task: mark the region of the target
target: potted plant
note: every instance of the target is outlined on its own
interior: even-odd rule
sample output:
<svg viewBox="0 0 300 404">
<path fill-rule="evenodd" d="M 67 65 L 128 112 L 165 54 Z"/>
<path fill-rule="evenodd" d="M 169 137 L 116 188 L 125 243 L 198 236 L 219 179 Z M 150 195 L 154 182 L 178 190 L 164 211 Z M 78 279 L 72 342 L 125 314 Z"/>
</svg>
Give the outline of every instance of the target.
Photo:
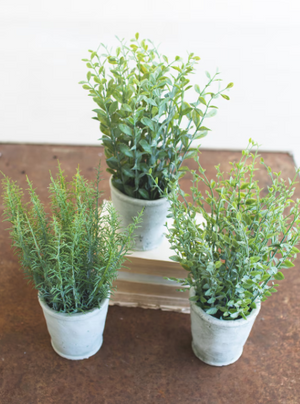
<svg viewBox="0 0 300 404">
<path fill-rule="evenodd" d="M 118 216 L 114 208 L 108 203 L 100 204 L 99 173 L 94 184 L 90 184 L 83 178 L 78 170 L 72 181 L 68 183 L 59 165 L 59 174 L 55 180 L 50 173 L 51 182 L 49 188 L 51 199 L 51 215 L 45 213 L 44 207 L 34 189 L 32 183 L 28 180 L 28 189 L 31 205 L 22 202 L 23 192 L 17 183 L 6 177 L 2 180 L 4 191 L 3 195 L 5 220 L 10 222 L 12 244 L 15 248 L 26 276 L 33 284 L 38 291 L 38 299 L 44 314 L 54 350 L 62 357 L 75 360 L 88 358 L 100 349 L 103 339 L 103 333 L 112 283 L 115 278 L 133 238 L 132 234 L 139 217 L 125 230 L 121 233 Z"/>
<path fill-rule="evenodd" d="M 90 59 L 83 59 L 88 67 L 87 80 L 80 82 L 99 107 L 93 111 L 98 115 L 93 118 L 100 122 L 101 139 L 105 148 L 106 161 L 108 166 L 107 170 L 112 176 L 110 182 L 112 201 L 120 215 L 123 225 L 128 225 L 133 217 L 144 207 L 143 223 L 136 232 L 137 236 L 135 246 L 135 250 L 149 250 L 158 246 L 163 239 L 164 225 L 169 204 L 167 199 L 158 191 L 161 189 L 168 193 L 175 181 L 179 169 L 184 172 L 186 168 L 182 167 L 183 161 L 193 156 L 198 151 L 191 147 L 194 140 L 202 138 L 208 133 L 209 129 L 203 125 L 204 119 L 216 115 L 217 108 L 212 102 L 220 95 L 228 101 L 229 97 L 223 91 L 232 87 L 232 82 L 226 88 L 212 92 L 211 87 L 221 81 L 218 71 L 212 76 L 207 72 L 208 82 L 200 89 L 199 85 L 194 85 L 195 101 L 190 103 L 186 102 L 186 94 L 191 87 L 189 77 L 195 70 L 195 66 L 200 58 L 191 52 L 185 62 L 178 56 L 172 61 L 160 54 L 150 40 L 139 40 L 139 34 L 136 34 L 129 47 L 124 40 L 119 40 L 120 44 L 112 54 L 105 45 L 101 44 L 96 52 L 91 50 Z M 147 175 L 150 169 L 154 180 Z"/>
<path fill-rule="evenodd" d="M 174 219 L 174 226 L 169 228 L 169 240 L 176 253 L 171 259 L 178 262 L 189 272 L 186 280 L 179 280 L 183 286 L 190 288 L 191 323 L 194 353 L 201 360 L 211 365 L 222 366 L 233 363 L 241 356 L 244 346 L 263 301 L 277 291 L 274 282 L 283 279 L 282 269 L 295 266 L 292 262 L 299 250 L 295 246 L 300 238 L 299 200 L 293 201 L 294 186 L 300 170 L 296 170 L 296 174 L 293 180 L 285 181 L 260 159 L 260 165 L 266 169 L 270 177 L 267 189 L 261 189 L 255 175 L 258 153 L 257 144 L 250 140 L 250 144 L 242 154 L 240 161 L 231 163 L 232 167 L 229 174 L 225 174 L 220 171 L 220 166 L 216 167 L 217 171 L 216 180 L 207 178 L 203 168 L 198 161 L 198 171 L 193 171 L 192 200 L 180 190 L 182 200 L 178 200 L 174 191 L 170 194 L 171 204 L 171 214 Z M 204 195 L 197 187 L 201 182 L 207 188 Z M 196 213 L 203 214 L 204 223 L 197 222 Z"/>
</svg>

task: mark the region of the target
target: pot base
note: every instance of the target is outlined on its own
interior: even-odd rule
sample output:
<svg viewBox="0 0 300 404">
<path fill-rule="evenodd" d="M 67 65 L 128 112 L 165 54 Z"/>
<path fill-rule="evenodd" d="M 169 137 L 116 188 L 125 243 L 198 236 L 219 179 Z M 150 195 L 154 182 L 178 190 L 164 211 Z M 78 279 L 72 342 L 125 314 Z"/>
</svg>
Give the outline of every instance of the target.
<svg viewBox="0 0 300 404">
<path fill-rule="evenodd" d="M 93 350 L 83 355 L 67 355 L 60 352 L 55 346 L 51 338 L 51 343 L 52 347 L 57 354 L 62 357 L 69 360 L 80 360 L 87 359 L 96 354 L 100 349 L 103 343 L 103 338 L 101 338 L 100 344 Z"/>
<path fill-rule="evenodd" d="M 191 347 L 192 345 L 192 349 L 196 357 L 203 362 L 211 366 L 219 367 L 223 366 L 227 366 L 232 364 L 236 362 L 241 356 L 243 352 L 243 347 L 241 350 L 235 357 L 235 358 L 227 362 L 217 361 L 212 358 L 210 358 L 208 354 L 204 354 L 199 352 L 199 351 L 192 340 Z"/>
</svg>

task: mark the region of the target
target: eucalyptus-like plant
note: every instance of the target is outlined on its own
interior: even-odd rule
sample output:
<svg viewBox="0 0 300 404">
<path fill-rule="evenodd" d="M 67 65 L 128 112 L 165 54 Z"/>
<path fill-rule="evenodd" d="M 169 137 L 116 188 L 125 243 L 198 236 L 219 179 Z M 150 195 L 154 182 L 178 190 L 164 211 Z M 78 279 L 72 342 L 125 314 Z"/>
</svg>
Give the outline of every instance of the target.
<svg viewBox="0 0 300 404">
<path fill-rule="evenodd" d="M 132 233 L 140 219 L 139 217 L 124 231 L 120 232 L 120 223 L 116 212 L 111 204 L 107 203 L 100 204 L 101 193 L 99 189 L 99 170 L 96 182 L 92 184 L 82 177 L 78 169 L 71 182 L 67 182 L 59 165 L 59 172 L 55 180 L 50 173 L 51 182 L 49 187 L 52 215 L 47 214 L 31 182 L 27 178 L 30 203 L 22 203 L 23 191 L 16 183 L 6 176 L 2 181 L 4 191 L 3 195 L 5 220 L 11 223 L 10 232 L 13 247 L 15 248 L 26 276 L 34 285 L 42 299 L 55 311 L 69 313 L 84 312 L 99 306 L 103 299 L 107 298 L 112 288 L 112 281 L 116 278 L 118 270 L 124 260 L 124 256 L 131 244 L 133 238 Z"/>
<path fill-rule="evenodd" d="M 296 170 L 295 179 L 286 181 L 281 178 L 279 173 L 272 172 L 271 168 L 266 166 L 263 159 L 260 160 L 261 169 L 266 169 L 269 175 L 270 185 L 265 189 L 260 188 L 255 176 L 258 147 L 250 138 L 250 144 L 243 152 L 239 162 L 230 163 L 232 167 L 229 175 L 220 172 L 220 166 L 216 166 L 217 174 L 216 181 L 208 179 L 198 159 L 198 171 L 193 171 L 192 202 L 187 202 L 187 195 L 180 191 L 182 199 L 178 199 L 174 191 L 169 195 L 172 202 L 171 215 L 174 219 L 174 227 L 170 227 L 168 238 L 177 255 L 170 258 L 178 262 L 189 272 L 185 280 L 175 279 L 186 286 L 195 288 L 196 295 L 193 299 L 199 307 L 217 318 L 228 319 L 246 318 L 256 306 L 255 302 L 264 300 L 277 290 L 274 281 L 284 279 L 281 269 L 295 266 L 292 262 L 299 251 L 295 246 L 300 240 L 299 198 L 296 202 L 291 199 L 294 193 L 294 188 L 300 169 Z M 203 182 L 207 189 L 204 195 L 199 189 L 198 184 Z M 196 213 L 203 215 L 204 223 L 197 223 Z"/>
<path fill-rule="evenodd" d="M 215 115 L 217 108 L 212 102 L 220 95 L 228 101 L 229 97 L 223 91 L 232 87 L 232 82 L 226 88 L 212 92 L 211 86 L 221 80 L 217 71 L 212 77 L 207 71 L 208 82 L 200 89 L 199 85 L 195 85 L 195 101 L 191 103 L 186 102 L 186 93 L 192 87 L 188 76 L 194 73 L 196 64 L 200 58 L 191 53 L 184 62 L 178 55 L 170 63 L 166 56 L 161 55 L 150 40 L 140 40 L 137 33 L 130 46 L 122 39 L 114 54 L 102 43 L 96 51 L 91 51 L 90 59 L 83 59 L 88 67 L 87 80 L 80 82 L 100 108 L 93 110 L 97 115 L 94 119 L 100 121 L 100 130 L 103 134 L 101 139 L 105 147 L 106 160 L 108 167 L 107 171 L 113 175 L 112 184 L 124 194 L 140 199 L 153 200 L 161 197 L 159 189 L 166 191 L 175 183 L 177 174 L 184 160 L 193 156 L 197 151 L 191 147 L 193 141 L 204 137 L 210 129 L 203 125 L 204 119 Z M 151 168 L 154 180 L 147 175 Z"/>
</svg>

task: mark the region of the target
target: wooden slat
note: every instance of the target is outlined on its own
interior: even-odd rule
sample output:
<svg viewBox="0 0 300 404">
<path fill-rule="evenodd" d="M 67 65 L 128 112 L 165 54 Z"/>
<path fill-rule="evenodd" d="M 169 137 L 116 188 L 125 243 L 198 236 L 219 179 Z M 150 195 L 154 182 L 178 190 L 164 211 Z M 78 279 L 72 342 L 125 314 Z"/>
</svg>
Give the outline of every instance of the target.
<svg viewBox="0 0 300 404">
<path fill-rule="evenodd" d="M 120 269 L 120 271 L 125 272 L 129 272 L 140 274 L 149 274 L 163 277 L 167 277 L 184 278 L 187 276 L 187 272 L 178 263 L 171 261 L 164 261 L 153 259 L 152 260 L 134 257 L 128 257 L 124 264 L 125 268 Z"/>
</svg>

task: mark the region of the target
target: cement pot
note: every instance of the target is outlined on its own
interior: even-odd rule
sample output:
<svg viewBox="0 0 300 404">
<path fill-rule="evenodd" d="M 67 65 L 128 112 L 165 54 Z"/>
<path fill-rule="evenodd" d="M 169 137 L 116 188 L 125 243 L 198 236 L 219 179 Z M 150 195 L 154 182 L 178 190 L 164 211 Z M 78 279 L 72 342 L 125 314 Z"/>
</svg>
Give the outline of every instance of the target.
<svg viewBox="0 0 300 404">
<path fill-rule="evenodd" d="M 205 363 L 215 366 L 224 366 L 229 365 L 237 361 L 242 354 L 244 345 L 249 335 L 255 320 L 260 310 L 261 304 L 256 302 L 257 306 L 246 319 L 230 320 L 221 320 L 207 314 L 198 306 L 190 300 L 191 314 L 192 348 L 196 356 Z M 193 287 L 190 290 L 190 297 L 195 296 L 195 291 Z"/>
<path fill-rule="evenodd" d="M 132 218 L 137 216 L 144 207 L 144 210 L 142 218 L 142 222 L 138 228 L 136 229 L 134 234 L 136 235 L 134 250 L 141 251 L 151 250 L 157 248 L 163 241 L 164 237 L 166 218 L 169 207 L 169 202 L 166 197 L 156 200 L 142 200 L 130 197 L 124 194 L 112 185 L 111 178 L 110 179 L 111 198 L 115 208 L 120 216 L 122 226 L 125 227 L 132 223 Z"/>
<path fill-rule="evenodd" d="M 38 298 L 40 305 L 41 305 L 51 339 L 52 346 L 56 353 L 64 358 L 72 360 L 77 360 L 86 359 L 93 355 L 101 348 L 103 340 L 103 334 L 108 308 L 109 299 L 105 299 L 101 304 L 100 308 L 96 308 L 84 313 L 67 314 L 63 313 L 59 313 L 51 309 L 45 302 Z"/>
</svg>

